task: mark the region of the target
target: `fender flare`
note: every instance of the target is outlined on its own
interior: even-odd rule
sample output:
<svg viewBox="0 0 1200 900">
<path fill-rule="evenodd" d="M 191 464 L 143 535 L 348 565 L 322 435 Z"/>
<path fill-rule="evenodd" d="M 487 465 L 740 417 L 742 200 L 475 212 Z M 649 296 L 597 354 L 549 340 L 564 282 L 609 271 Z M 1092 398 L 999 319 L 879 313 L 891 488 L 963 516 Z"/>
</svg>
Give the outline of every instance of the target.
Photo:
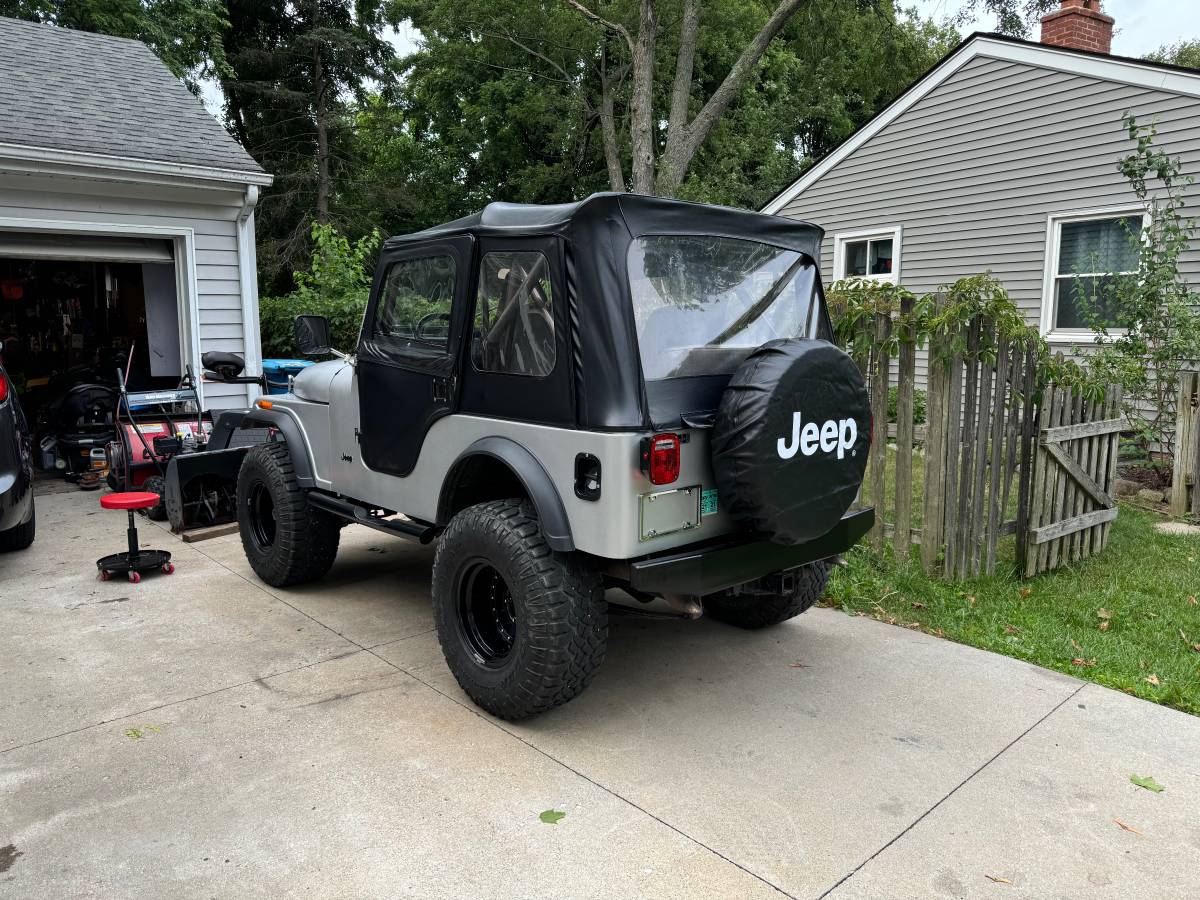
<svg viewBox="0 0 1200 900">
<path fill-rule="evenodd" d="M 299 485 L 304 488 L 315 488 L 314 472 L 308 446 L 298 425 L 292 417 L 281 411 L 254 409 L 244 414 L 237 427 L 272 427 L 278 430 L 288 448 Z"/>
<path fill-rule="evenodd" d="M 441 526 L 448 524 L 450 517 L 450 498 L 460 469 L 470 458 L 480 456 L 489 457 L 506 465 L 522 484 L 537 512 L 544 537 L 551 549 L 560 552 L 570 552 L 575 550 L 570 524 L 561 497 L 548 473 L 538 460 L 525 448 L 511 439 L 497 436 L 490 436 L 475 441 L 456 458 L 443 480 L 438 506 L 437 524 Z"/>
</svg>

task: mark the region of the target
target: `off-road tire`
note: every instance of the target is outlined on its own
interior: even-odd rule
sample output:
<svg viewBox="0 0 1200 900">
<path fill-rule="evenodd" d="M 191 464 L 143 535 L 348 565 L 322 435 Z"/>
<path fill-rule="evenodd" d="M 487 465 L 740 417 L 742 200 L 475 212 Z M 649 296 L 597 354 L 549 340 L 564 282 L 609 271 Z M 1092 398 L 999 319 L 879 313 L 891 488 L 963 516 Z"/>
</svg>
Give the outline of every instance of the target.
<svg viewBox="0 0 1200 900">
<path fill-rule="evenodd" d="M 142 489 L 147 492 L 159 495 L 160 499 L 158 504 L 145 510 L 146 517 L 153 521 L 164 521 L 168 518 L 165 502 L 166 494 L 166 482 L 162 476 L 149 476 L 143 484 Z"/>
<path fill-rule="evenodd" d="M 36 515 L 34 507 L 34 499 L 31 497 L 29 519 L 9 529 L 0 532 L 0 552 L 9 552 L 28 548 L 34 542 L 36 531 Z"/>
<path fill-rule="evenodd" d="M 247 453 L 239 472 L 236 495 L 240 536 L 247 558 L 256 574 L 267 583 L 277 588 L 317 580 L 326 574 L 334 563 L 341 534 L 336 517 L 308 505 L 305 491 L 300 487 L 286 443 L 272 442 L 256 446 Z M 268 497 L 273 511 L 273 531 L 268 542 L 259 526 L 267 520 L 262 511 Z"/>
<path fill-rule="evenodd" d="M 440 643 L 447 663 L 462 689 L 484 710 L 502 719 L 517 720 L 544 712 L 570 701 L 588 686 L 604 659 L 608 629 L 608 612 L 599 574 L 580 554 L 553 552 L 544 539 L 536 513 L 527 500 L 509 499 L 475 505 L 457 513 L 439 539 L 434 560 L 432 586 L 434 614 Z M 511 645 L 502 658 L 486 662 L 473 645 L 460 601 L 469 594 L 463 581 L 482 566 L 500 576 L 508 590 L 512 608 Z"/>
<path fill-rule="evenodd" d="M 819 561 L 794 570 L 795 584 L 792 591 L 785 594 L 773 593 L 757 590 L 754 583 L 744 587 L 741 593 L 723 592 L 703 598 L 704 613 L 724 623 L 747 629 L 759 629 L 775 625 L 792 618 L 808 610 L 823 597 L 831 569 L 830 562 Z"/>
</svg>

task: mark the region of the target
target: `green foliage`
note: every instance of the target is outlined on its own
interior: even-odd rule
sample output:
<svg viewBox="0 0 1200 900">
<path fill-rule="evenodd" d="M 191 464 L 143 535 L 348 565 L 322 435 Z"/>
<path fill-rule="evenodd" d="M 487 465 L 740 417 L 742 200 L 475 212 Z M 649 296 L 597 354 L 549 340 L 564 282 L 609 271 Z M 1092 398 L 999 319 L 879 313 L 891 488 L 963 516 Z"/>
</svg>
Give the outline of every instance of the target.
<svg viewBox="0 0 1200 900">
<path fill-rule="evenodd" d="M 1096 335 L 1096 348 L 1089 353 L 1089 365 L 1102 379 L 1124 386 L 1124 413 L 1145 449 L 1158 445 L 1173 451 L 1179 374 L 1200 358 L 1200 298 L 1180 271 L 1180 257 L 1187 251 L 1196 232 L 1196 221 L 1185 216 L 1186 194 L 1195 179 L 1183 173 L 1180 161 L 1156 145 L 1156 125 L 1141 125 L 1130 112 L 1122 119 L 1135 148 L 1120 160 L 1117 167 L 1148 214 L 1148 223 L 1137 236 L 1138 262 L 1136 273 L 1114 279 L 1091 295 L 1079 290 L 1075 295 Z"/>
<path fill-rule="evenodd" d="M 298 353 L 293 334 L 293 318 L 301 314 L 322 315 L 329 319 L 333 347 L 349 352 L 355 348 L 370 291 L 373 267 L 382 236 L 376 230 L 353 243 L 331 226 L 314 223 L 311 230 L 314 247 L 309 271 L 294 272 L 296 289 L 287 295 L 260 297 L 260 323 L 264 358 L 295 357 Z"/>
<path fill-rule="evenodd" d="M 1150 60 L 1191 68 L 1200 69 L 1200 40 L 1186 40 L 1170 45 L 1165 45 L 1145 57 Z"/>
<path fill-rule="evenodd" d="M 218 75 L 225 71 L 225 56 L 222 35 L 227 23 L 225 0 L 0 0 L 0 15 L 56 25 L 61 27 L 134 39 L 145 42 L 193 92 L 198 92 L 200 80 L 207 76 Z"/>
<path fill-rule="evenodd" d="M 1139 776 L 1135 774 L 1130 774 L 1130 782 L 1135 785 L 1155 793 L 1160 793 L 1166 789 L 1151 776 Z"/>
<path fill-rule="evenodd" d="M 542 823 L 554 825 L 558 824 L 567 814 L 563 811 L 551 809 L 546 810 L 539 814 L 539 819 Z"/>
<path fill-rule="evenodd" d="M 913 393 L 913 421 L 915 425 L 924 424 L 926 420 L 927 396 L 925 391 L 917 389 Z M 889 423 L 897 423 L 898 395 L 898 386 L 891 386 L 888 391 L 887 410 Z"/>
</svg>

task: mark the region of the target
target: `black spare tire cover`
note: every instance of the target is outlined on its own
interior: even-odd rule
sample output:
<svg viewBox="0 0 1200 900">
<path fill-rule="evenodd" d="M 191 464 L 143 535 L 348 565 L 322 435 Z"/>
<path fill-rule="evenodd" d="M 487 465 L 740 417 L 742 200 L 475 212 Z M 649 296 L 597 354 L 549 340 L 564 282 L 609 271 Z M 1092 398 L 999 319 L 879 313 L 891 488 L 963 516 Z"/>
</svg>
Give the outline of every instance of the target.
<svg viewBox="0 0 1200 900">
<path fill-rule="evenodd" d="M 719 500 L 737 523 L 761 533 L 778 544 L 796 544 L 812 540 L 828 532 L 851 506 L 864 476 L 870 437 L 870 410 L 863 377 L 850 357 L 826 340 L 792 339 L 768 342 L 756 350 L 740 365 L 723 393 L 712 431 L 712 452 Z"/>
</svg>

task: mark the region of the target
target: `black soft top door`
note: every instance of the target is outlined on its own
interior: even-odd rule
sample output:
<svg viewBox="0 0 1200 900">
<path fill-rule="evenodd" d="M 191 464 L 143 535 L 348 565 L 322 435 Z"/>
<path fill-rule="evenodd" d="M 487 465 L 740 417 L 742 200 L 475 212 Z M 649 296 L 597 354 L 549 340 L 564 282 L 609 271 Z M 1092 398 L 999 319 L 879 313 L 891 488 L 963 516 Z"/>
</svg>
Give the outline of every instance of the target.
<svg viewBox="0 0 1200 900">
<path fill-rule="evenodd" d="M 538 237 L 483 237 L 478 242 L 472 277 L 472 294 L 466 327 L 460 411 L 475 415 L 573 427 L 575 420 L 569 312 L 563 266 L 563 241 L 555 236 Z"/>
<path fill-rule="evenodd" d="M 390 249 L 381 256 L 356 355 L 360 415 L 360 451 L 363 462 L 374 470 L 405 477 L 412 472 L 431 424 L 455 410 L 459 365 L 469 295 L 473 239 L 465 235 Z"/>
</svg>

